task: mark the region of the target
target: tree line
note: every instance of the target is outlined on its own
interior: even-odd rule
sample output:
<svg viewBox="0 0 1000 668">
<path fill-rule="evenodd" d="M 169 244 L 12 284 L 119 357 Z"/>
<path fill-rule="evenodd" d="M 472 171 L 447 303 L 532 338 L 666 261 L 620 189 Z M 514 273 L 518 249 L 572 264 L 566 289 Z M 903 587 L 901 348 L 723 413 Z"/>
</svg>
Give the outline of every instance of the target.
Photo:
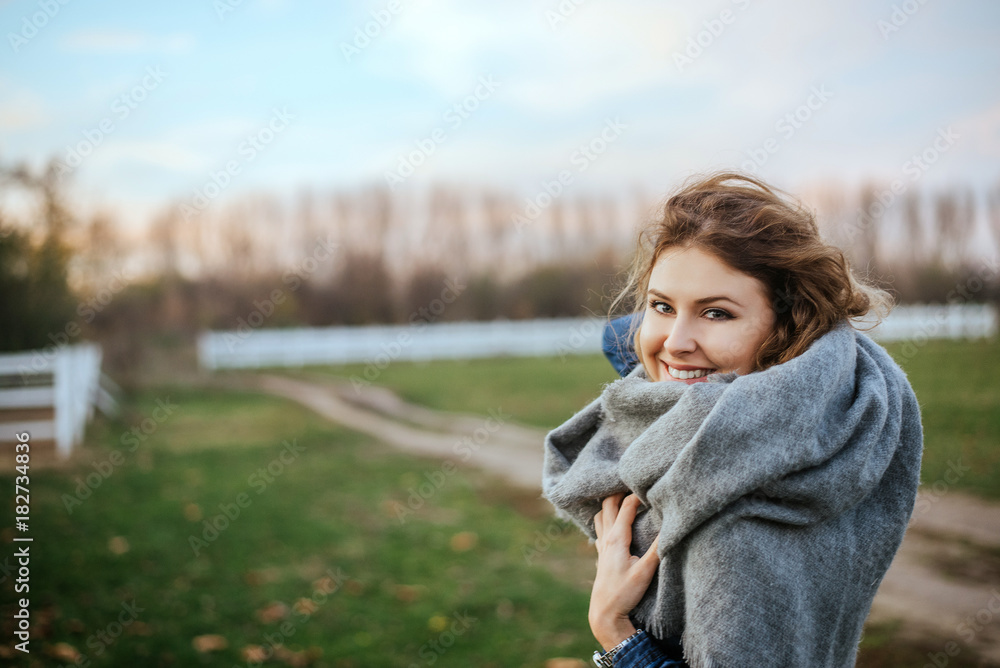
<svg viewBox="0 0 1000 668">
<path fill-rule="evenodd" d="M 138 242 L 130 242 L 112 214 L 78 214 L 53 167 L 36 172 L 22 166 L 0 165 L 0 350 L 41 348 L 74 336 L 102 341 L 113 364 L 128 367 L 140 354 L 141 342 L 151 337 L 188 343 L 203 329 L 233 329 L 250 319 L 266 327 L 353 325 L 377 323 L 603 315 L 622 281 L 639 226 L 657 212 L 658 200 L 638 189 L 615 197 L 597 195 L 521 196 L 490 189 L 475 191 L 444 186 L 396 193 L 379 186 L 345 192 L 300 191 L 291 196 L 257 193 L 190 215 L 177 204 L 163 208 Z M 1000 183 L 983 194 L 966 189 L 896 193 L 872 182 L 855 192 L 827 185 L 806 190 L 799 196 L 815 213 L 825 237 L 845 249 L 856 270 L 893 291 L 901 302 L 942 302 L 988 258 L 1000 256 Z M 974 301 L 997 301 L 999 292 L 995 271 L 972 296 Z"/>
</svg>

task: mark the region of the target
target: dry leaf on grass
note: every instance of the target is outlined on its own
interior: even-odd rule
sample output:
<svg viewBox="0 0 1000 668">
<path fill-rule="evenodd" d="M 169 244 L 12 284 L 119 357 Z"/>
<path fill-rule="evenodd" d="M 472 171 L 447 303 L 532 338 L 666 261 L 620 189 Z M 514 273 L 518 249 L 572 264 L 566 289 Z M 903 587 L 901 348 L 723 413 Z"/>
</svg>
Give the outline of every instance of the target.
<svg viewBox="0 0 1000 668">
<path fill-rule="evenodd" d="M 261 623 L 268 624 L 274 623 L 286 618 L 289 613 L 289 608 L 283 602 L 273 602 L 256 611 L 256 616 Z"/>
<path fill-rule="evenodd" d="M 194 637 L 192 640 L 192 645 L 196 651 L 203 653 L 225 649 L 228 645 L 227 640 L 223 636 L 216 634 L 207 634 Z"/>
<path fill-rule="evenodd" d="M 58 660 L 72 663 L 76 663 L 82 656 L 80 652 L 73 646 L 64 642 L 60 642 L 48 648 L 48 654 Z"/>
</svg>

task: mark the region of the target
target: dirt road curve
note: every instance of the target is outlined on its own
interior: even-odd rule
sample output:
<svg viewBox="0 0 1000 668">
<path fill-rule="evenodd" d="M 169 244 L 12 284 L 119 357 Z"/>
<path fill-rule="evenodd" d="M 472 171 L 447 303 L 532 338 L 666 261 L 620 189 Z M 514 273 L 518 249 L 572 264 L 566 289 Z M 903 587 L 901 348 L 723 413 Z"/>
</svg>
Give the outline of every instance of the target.
<svg viewBox="0 0 1000 668">
<path fill-rule="evenodd" d="M 904 632 L 920 638 L 940 638 L 942 651 L 949 640 L 961 647 L 970 647 L 984 657 L 1000 663 L 1000 506 L 953 491 L 940 490 L 921 494 L 903 545 L 880 587 L 872 609 L 872 620 L 904 620 Z M 333 421 L 408 452 L 461 460 L 456 453 L 463 453 L 470 463 L 506 476 L 511 482 L 540 492 L 545 431 L 518 425 L 502 414 L 481 417 L 443 413 L 406 403 L 389 391 L 375 387 L 360 388 L 319 376 L 309 381 L 274 375 L 251 376 L 257 389 L 294 400 Z"/>
</svg>

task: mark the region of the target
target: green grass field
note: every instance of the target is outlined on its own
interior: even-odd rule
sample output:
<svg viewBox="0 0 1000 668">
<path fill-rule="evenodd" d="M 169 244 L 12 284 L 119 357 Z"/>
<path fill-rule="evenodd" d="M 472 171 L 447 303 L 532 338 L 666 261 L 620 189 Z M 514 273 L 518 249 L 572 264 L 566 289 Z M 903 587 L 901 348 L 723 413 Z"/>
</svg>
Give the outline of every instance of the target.
<svg viewBox="0 0 1000 668">
<path fill-rule="evenodd" d="M 402 456 L 352 433 L 329 426 L 306 410 L 282 400 L 257 395 L 167 389 L 142 396 L 128 421 L 93 423 L 85 464 L 69 472 L 39 471 L 31 475 L 31 598 L 35 665 L 72 665 L 55 659 L 79 653 L 81 666 L 247 666 L 243 648 L 256 645 L 264 652 L 281 644 L 294 651 L 272 665 L 359 666 L 540 666 L 551 656 L 584 656 L 595 647 L 586 622 L 587 590 L 561 582 L 550 572 L 556 563 L 578 561 L 586 541 L 546 514 L 539 498 L 509 494 L 501 484 L 471 469 L 442 474 L 440 462 Z M 178 406 L 133 453 L 119 445 L 121 435 L 153 413 L 158 397 Z M 4 644 L 11 636 L 13 580 L 3 581 Z M 221 634 L 227 646 L 211 653 L 196 652 L 193 638 Z M 0 486 L 5 498 L 13 498 L 13 478 L 2 476 Z M 125 458 L 120 467 L 109 464 L 113 447 Z M 13 665 L 33 665 L 23 658 Z"/>
<path fill-rule="evenodd" d="M 586 619 L 595 552 L 577 529 L 552 518 L 550 506 L 534 494 L 512 491 L 500 481 L 474 469 L 444 470 L 440 461 L 404 455 L 360 435 L 332 426 L 298 405 L 276 398 L 232 391 L 158 387 L 133 399 L 120 420 L 95 419 L 78 462 L 72 469 L 31 471 L 31 657 L 0 655 L 0 661 L 19 666 L 421 666 L 541 667 L 553 656 L 586 659 L 595 647 Z M 429 365 L 393 364 L 377 378 L 410 399 L 438 408 L 483 414 L 498 406 L 529 424 L 552 427 L 594 397 L 614 374 L 601 357 L 544 360 L 499 360 Z M 925 480 L 933 480 L 956 455 L 973 469 L 958 482 L 962 489 L 996 495 L 997 389 L 989 374 L 999 360 L 997 344 L 930 344 L 905 364 L 923 405 L 928 435 Z M 902 644 L 891 625 L 866 630 L 860 667 L 921 665 L 940 643 Z M 14 577 L 7 560 L 0 585 L 4 645 L 13 645 Z M 168 399 L 177 409 L 155 423 L 157 401 Z M 13 476 L 0 476 L 2 498 L 13 499 Z M 145 424 L 135 451 L 122 437 Z M 948 665 L 961 667 L 978 665 L 965 654 Z M 13 553 L 12 529 L 6 529 L 4 557 Z M 207 652 L 194 649 L 198 638 L 219 648 Z M 327 370 L 350 377 L 352 369 Z"/>
</svg>

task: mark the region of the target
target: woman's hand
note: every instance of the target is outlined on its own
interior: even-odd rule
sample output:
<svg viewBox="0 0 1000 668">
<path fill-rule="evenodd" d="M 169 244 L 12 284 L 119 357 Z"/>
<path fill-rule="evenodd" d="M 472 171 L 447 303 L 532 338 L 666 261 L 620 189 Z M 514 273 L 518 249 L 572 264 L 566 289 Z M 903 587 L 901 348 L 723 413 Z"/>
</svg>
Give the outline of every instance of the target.
<svg viewBox="0 0 1000 668">
<path fill-rule="evenodd" d="M 629 612 L 639 603 L 660 563 L 657 552 L 658 535 L 643 557 L 632 556 L 629 549 L 632 536 L 632 526 L 640 500 L 635 494 L 620 493 L 604 499 L 601 510 L 594 517 L 598 556 L 597 571 L 592 592 L 589 614 L 590 625 L 596 639 L 607 651 L 636 631 L 628 616 Z"/>
</svg>

